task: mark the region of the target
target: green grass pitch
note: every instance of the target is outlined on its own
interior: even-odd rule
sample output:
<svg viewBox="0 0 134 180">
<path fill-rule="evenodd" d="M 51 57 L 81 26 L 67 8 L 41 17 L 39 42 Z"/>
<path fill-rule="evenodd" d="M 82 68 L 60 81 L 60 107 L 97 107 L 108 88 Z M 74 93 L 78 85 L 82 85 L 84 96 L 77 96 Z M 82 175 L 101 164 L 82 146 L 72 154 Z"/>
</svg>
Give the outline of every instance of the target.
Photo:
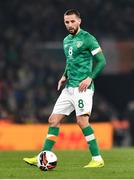
<svg viewBox="0 0 134 180">
<path fill-rule="evenodd" d="M 0 178 L 3 179 L 105 179 L 103 178 L 110 179 L 133 179 L 134 177 L 134 149 L 132 148 L 116 148 L 108 151 L 102 151 L 102 155 L 103 155 L 105 162 L 105 167 L 101 168 L 91 169 L 84 169 L 83 166 L 87 164 L 91 158 L 88 151 L 54 151 L 58 158 L 58 164 L 56 168 L 55 169 L 44 172 L 40 170 L 36 167 L 35 166 L 31 166 L 22 161 L 23 157 L 30 157 L 37 154 L 39 152 L 31 151 L 0 151 Z"/>
</svg>

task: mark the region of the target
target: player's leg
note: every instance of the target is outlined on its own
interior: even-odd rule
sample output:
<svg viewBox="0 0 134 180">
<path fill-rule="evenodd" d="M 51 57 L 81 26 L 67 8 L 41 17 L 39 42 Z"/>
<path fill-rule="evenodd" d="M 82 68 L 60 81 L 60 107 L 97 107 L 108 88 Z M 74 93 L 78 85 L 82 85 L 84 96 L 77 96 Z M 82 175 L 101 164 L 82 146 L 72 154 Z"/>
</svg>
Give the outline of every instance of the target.
<svg viewBox="0 0 134 180">
<path fill-rule="evenodd" d="M 52 114 L 49 118 L 48 122 L 49 122 L 48 134 L 47 135 L 43 146 L 42 151 L 45 150 L 51 151 L 54 145 L 55 144 L 59 134 L 59 130 L 60 122 L 64 119 L 65 115 L 61 114 Z"/>
<path fill-rule="evenodd" d="M 65 115 L 69 115 L 74 109 L 71 103 L 70 98 L 70 94 L 69 96 L 68 92 L 66 88 L 64 89 L 63 90 L 61 94 L 57 100 L 52 113 L 48 120 L 49 124 L 48 133 L 45 140 L 42 150 L 47 150 L 51 151 L 51 150 L 53 147 L 57 139 L 59 132 L 59 127 L 62 120 L 64 119 Z"/>
<path fill-rule="evenodd" d="M 84 167 L 100 167 L 104 166 L 104 162 L 100 154 L 99 148 L 95 137 L 94 132 L 92 128 L 89 123 L 89 115 L 91 114 L 92 106 L 93 91 L 88 89 L 87 88 L 86 92 L 79 92 L 78 89 L 75 89 L 74 105 L 75 105 L 76 116 L 77 122 L 80 128 L 81 128 L 86 140 L 88 144 L 88 146 L 92 156 L 92 159 L 90 163 L 86 166 Z"/>
<path fill-rule="evenodd" d="M 59 133 L 59 129 L 60 123 L 64 118 L 65 116 L 70 114 L 74 109 L 74 107 L 73 107 L 70 99 L 69 98 L 70 96 L 66 90 L 67 89 L 64 89 L 61 94 L 57 100 L 52 113 L 48 120 L 49 124 L 48 133 L 45 140 L 42 150 L 47 150 L 51 151 L 55 143 Z M 32 165 L 37 165 L 37 158 L 36 156 L 32 158 L 24 158 L 23 160 L 28 163 Z"/>
<path fill-rule="evenodd" d="M 52 114 L 49 118 L 48 122 L 49 122 L 48 134 L 47 135 L 43 146 L 42 151 L 45 150 L 51 151 L 51 150 L 56 142 L 59 132 L 59 128 L 60 122 L 64 119 L 65 115 L 59 114 Z M 27 163 L 31 165 L 33 165 L 37 166 L 37 156 L 30 158 L 24 158 L 23 160 Z"/>
<path fill-rule="evenodd" d="M 85 166 L 85 168 L 87 167 L 91 168 L 92 167 L 102 167 L 104 166 L 104 162 L 100 154 L 99 148 L 97 142 L 96 138 L 94 134 L 94 132 L 92 128 L 88 122 L 89 117 L 87 116 L 89 115 L 80 115 L 82 116 L 77 116 L 77 122 L 80 128 L 81 128 L 86 140 L 90 151 L 92 156 L 92 160 L 90 161 L 88 165 Z"/>
</svg>

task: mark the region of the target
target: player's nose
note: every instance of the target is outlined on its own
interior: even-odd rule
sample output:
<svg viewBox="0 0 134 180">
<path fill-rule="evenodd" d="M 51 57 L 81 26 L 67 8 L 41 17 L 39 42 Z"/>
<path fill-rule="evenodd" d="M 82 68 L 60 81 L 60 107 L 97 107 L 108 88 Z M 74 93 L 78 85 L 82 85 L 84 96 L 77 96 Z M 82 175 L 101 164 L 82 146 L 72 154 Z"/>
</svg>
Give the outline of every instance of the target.
<svg viewBox="0 0 134 180">
<path fill-rule="evenodd" d="M 73 29 L 73 28 L 72 24 L 69 24 L 68 27 L 69 29 Z"/>
<path fill-rule="evenodd" d="M 71 28 L 73 26 L 72 23 L 73 22 L 69 22 L 68 26 Z"/>
</svg>

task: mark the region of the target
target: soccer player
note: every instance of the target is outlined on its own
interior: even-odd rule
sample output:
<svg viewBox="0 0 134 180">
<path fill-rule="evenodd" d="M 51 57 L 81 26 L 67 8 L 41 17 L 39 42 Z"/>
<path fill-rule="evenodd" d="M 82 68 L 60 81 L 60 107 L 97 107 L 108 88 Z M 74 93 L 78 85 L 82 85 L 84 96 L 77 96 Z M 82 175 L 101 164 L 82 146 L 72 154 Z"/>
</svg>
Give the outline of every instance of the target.
<svg viewBox="0 0 134 180">
<path fill-rule="evenodd" d="M 96 168 L 104 166 L 104 161 L 100 153 L 94 133 L 92 128 L 89 123 L 89 117 L 91 113 L 92 106 L 92 102 L 94 91 L 94 80 L 103 69 L 106 63 L 105 59 L 100 46 L 95 37 L 87 32 L 80 28 L 81 21 L 80 14 L 77 10 L 71 9 L 65 12 L 64 17 L 64 23 L 69 33 L 65 38 L 63 42 L 64 47 L 64 51 L 66 58 L 66 65 L 65 70 L 60 80 L 59 80 L 57 89 L 60 90 L 61 86 L 65 83 L 66 84 L 55 104 L 53 111 L 49 118 L 49 127 L 47 136 L 43 146 L 42 150 L 47 150 L 51 151 L 55 143 L 59 133 L 59 129 L 61 121 L 73 111 L 75 110 L 77 123 L 81 129 L 84 135 L 91 153 L 92 157 L 91 161 L 83 168 Z M 37 165 L 37 157 L 31 158 L 24 158 L 23 160 L 28 163 L 33 165 Z"/>
</svg>

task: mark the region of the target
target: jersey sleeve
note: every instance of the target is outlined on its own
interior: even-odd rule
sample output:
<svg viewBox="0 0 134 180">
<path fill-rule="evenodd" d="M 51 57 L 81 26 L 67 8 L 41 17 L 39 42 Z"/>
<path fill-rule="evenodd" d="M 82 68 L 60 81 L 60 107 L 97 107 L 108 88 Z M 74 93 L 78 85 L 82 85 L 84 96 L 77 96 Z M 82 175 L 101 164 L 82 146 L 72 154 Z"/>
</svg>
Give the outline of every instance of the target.
<svg viewBox="0 0 134 180">
<path fill-rule="evenodd" d="M 88 34 L 86 37 L 86 41 L 87 47 L 93 56 L 102 51 L 100 46 L 98 42 L 94 36 Z"/>
<path fill-rule="evenodd" d="M 90 36 L 90 34 L 87 39 L 86 39 L 89 51 L 90 51 L 93 57 L 93 61 L 96 61 L 95 67 L 94 65 L 93 68 L 92 73 L 89 74 L 89 78 L 90 77 L 93 79 L 95 79 L 101 72 L 105 66 L 106 65 L 106 61 L 101 49 L 100 45 L 99 44 L 94 36 Z"/>
</svg>

